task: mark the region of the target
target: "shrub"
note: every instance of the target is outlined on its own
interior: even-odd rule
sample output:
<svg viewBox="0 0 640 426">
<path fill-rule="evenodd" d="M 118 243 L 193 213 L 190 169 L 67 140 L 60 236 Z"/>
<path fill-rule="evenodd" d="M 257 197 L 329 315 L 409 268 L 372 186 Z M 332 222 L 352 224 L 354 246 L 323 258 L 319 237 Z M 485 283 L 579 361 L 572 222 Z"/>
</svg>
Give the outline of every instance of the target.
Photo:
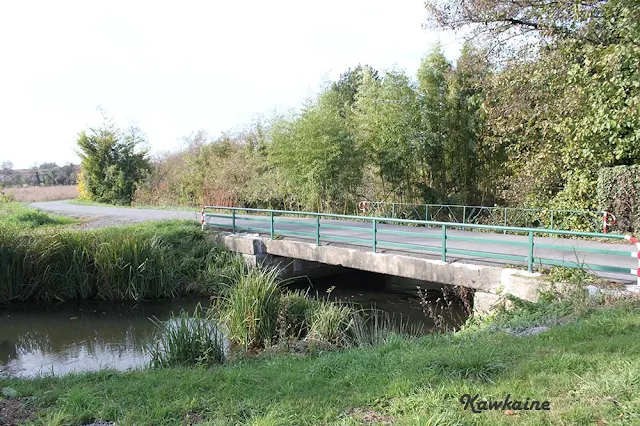
<svg viewBox="0 0 640 426">
<path fill-rule="evenodd" d="M 116 204 L 130 204 L 133 198 L 135 186 L 145 178 L 150 170 L 150 162 L 146 150 L 140 148 L 146 142 L 141 132 L 133 127 L 125 134 L 111 123 L 107 123 L 101 128 L 81 132 L 77 142 L 80 149 L 79 153 L 82 160 L 79 185 L 82 198 L 102 202 Z"/>
<path fill-rule="evenodd" d="M 598 174 L 597 193 L 598 202 L 601 209 L 613 212 L 617 217 L 617 228 L 623 232 L 640 232 L 640 165 L 632 166 L 619 166 L 601 169 Z"/>
</svg>

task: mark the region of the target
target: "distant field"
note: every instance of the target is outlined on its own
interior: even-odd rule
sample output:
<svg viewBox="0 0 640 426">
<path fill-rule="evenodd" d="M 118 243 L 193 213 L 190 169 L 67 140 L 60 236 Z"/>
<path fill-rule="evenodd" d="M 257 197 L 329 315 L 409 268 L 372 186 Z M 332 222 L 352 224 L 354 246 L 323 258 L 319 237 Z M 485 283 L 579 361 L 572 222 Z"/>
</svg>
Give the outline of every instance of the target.
<svg viewBox="0 0 640 426">
<path fill-rule="evenodd" d="M 53 201 L 57 200 L 74 199 L 78 197 L 77 185 L 67 185 L 65 186 L 40 186 L 7 188 L 3 189 L 4 193 L 13 197 L 16 202 L 21 202 Z"/>
</svg>

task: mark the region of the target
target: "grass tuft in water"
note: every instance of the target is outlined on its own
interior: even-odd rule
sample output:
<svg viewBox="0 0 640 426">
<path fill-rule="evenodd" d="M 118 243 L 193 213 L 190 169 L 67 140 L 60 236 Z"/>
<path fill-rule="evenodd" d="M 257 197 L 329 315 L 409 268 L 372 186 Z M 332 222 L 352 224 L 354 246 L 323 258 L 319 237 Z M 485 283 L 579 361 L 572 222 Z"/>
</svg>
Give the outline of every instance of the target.
<svg viewBox="0 0 640 426">
<path fill-rule="evenodd" d="M 257 266 L 245 271 L 236 269 L 229 277 L 232 284 L 227 286 L 222 296 L 211 311 L 212 317 L 219 317 L 221 322 L 225 324 L 228 337 L 233 342 L 241 345 L 245 348 L 263 348 L 273 343 L 277 337 L 278 317 L 281 306 L 281 282 L 278 277 L 278 269 Z"/>
<path fill-rule="evenodd" d="M 165 322 L 156 322 L 157 329 L 154 343 L 147 348 L 151 358 L 151 366 L 155 368 L 163 368 L 199 365 L 210 366 L 225 362 L 225 350 L 224 336 L 215 322 L 205 316 L 200 304 L 192 315 L 183 311 L 178 315 Z"/>
</svg>

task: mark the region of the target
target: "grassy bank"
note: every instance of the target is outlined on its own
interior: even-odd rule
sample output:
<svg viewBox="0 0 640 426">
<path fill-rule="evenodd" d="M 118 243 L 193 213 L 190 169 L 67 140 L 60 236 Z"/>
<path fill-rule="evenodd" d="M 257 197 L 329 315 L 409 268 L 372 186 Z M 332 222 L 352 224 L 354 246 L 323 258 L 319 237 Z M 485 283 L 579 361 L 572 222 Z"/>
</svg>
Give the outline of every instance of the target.
<svg viewBox="0 0 640 426">
<path fill-rule="evenodd" d="M 263 356 L 212 368 L 173 368 L 124 373 L 107 372 L 30 380 L 8 380 L 3 385 L 10 386 L 23 396 L 20 401 L 31 410 L 33 424 L 83 424 L 96 419 L 115 420 L 119 425 L 234 424 L 274 425 L 281 424 L 359 424 L 505 425 L 509 424 L 544 425 L 638 424 L 640 420 L 640 354 L 637 343 L 640 339 L 640 318 L 637 304 L 596 309 L 571 323 L 534 336 L 515 336 L 483 327 L 456 334 L 438 334 L 415 338 L 396 337 L 377 347 L 355 348 L 307 355 Z M 458 398 L 467 393 L 480 395 L 480 399 L 502 399 L 509 393 L 513 399 L 549 400 L 551 411 L 487 411 L 477 414 L 464 409 Z"/>
<path fill-rule="evenodd" d="M 231 268 L 243 268 L 240 259 L 209 241 L 210 235 L 202 232 L 199 225 L 192 221 L 166 221 L 89 231 L 77 230 L 65 226 L 76 220 L 47 214 L 15 203 L 1 203 L 0 208 L 0 303 L 24 301 L 86 299 L 123 300 L 138 300 L 163 297 L 177 297 L 192 293 L 212 293 Z"/>
<path fill-rule="evenodd" d="M 30 230 L 56 227 L 73 224 L 79 221 L 72 218 L 46 213 L 39 210 L 33 209 L 19 203 L 9 202 L 2 202 L 0 199 L 0 228 L 8 229 L 16 231 L 21 230 Z"/>
</svg>

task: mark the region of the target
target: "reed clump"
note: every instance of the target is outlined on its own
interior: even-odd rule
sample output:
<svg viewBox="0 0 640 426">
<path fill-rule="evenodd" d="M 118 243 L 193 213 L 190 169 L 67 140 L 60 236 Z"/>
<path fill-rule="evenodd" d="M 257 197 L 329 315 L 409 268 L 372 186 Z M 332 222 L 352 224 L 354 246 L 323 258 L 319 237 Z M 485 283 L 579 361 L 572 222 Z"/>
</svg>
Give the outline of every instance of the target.
<svg viewBox="0 0 640 426">
<path fill-rule="evenodd" d="M 90 231 L 67 229 L 45 228 L 28 230 L 0 224 L 0 303 L 82 299 L 123 300 L 137 300 L 178 297 L 193 293 L 215 294 L 231 268 L 243 270 L 242 259 L 209 242 L 196 223 L 184 221 L 163 222 Z"/>
<path fill-rule="evenodd" d="M 299 290 L 289 291 L 284 289 L 284 282 L 280 280 L 276 269 L 256 266 L 243 273 L 237 272 L 209 312 L 209 317 L 222 325 L 228 338 L 235 347 L 239 347 L 246 351 L 254 351 L 281 344 L 296 343 L 321 343 L 323 347 L 337 347 L 374 345 L 385 341 L 390 335 L 411 332 L 407 327 L 396 326 L 388 314 L 378 310 L 361 309 L 351 305 L 311 297 L 308 293 Z"/>
<path fill-rule="evenodd" d="M 183 311 L 178 315 L 165 322 L 156 322 L 156 334 L 153 342 L 147 349 L 151 358 L 150 365 L 155 368 L 163 368 L 198 365 L 211 366 L 225 362 L 225 338 L 215 323 L 207 318 L 199 304 L 192 315 Z"/>
</svg>

